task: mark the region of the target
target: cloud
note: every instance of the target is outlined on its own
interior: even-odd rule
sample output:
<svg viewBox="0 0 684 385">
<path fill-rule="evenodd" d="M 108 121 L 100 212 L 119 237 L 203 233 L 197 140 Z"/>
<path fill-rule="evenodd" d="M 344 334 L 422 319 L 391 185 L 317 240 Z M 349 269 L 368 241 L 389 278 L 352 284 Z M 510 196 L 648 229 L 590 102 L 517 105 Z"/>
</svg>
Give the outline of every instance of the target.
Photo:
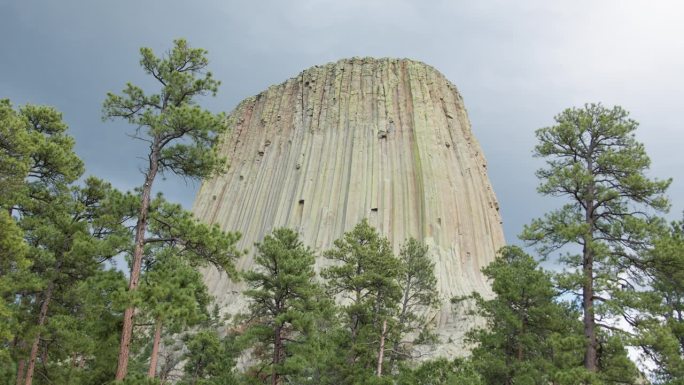
<svg viewBox="0 0 684 385">
<path fill-rule="evenodd" d="M 33 102 L 55 105 L 63 112 L 77 140 L 77 151 L 85 159 L 89 172 L 115 181 L 122 189 L 138 184 L 141 149 L 124 134 L 132 129 L 123 123 L 100 122 L 100 105 L 107 91 L 119 91 L 127 81 L 152 86 L 138 66 L 138 47 L 147 45 L 160 52 L 170 47 L 172 38 L 187 37 L 191 44 L 209 49 L 212 72 L 224 82 L 217 99 L 203 98 L 202 104 L 215 111 L 229 111 L 241 100 L 293 76 L 308 67 L 350 56 L 383 56 L 408 57 L 424 61 L 444 73 L 462 92 L 476 135 L 484 149 L 495 190 L 500 200 L 507 239 L 514 242 L 523 225 L 558 204 L 559 200 L 539 198 L 533 171 L 542 164 L 530 154 L 535 143 L 534 130 L 553 123 L 552 117 L 565 108 L 595 101 L 624 106 L 641 125 L 637 135 L 653 159 L 652 176 L 676 178 L 669 193 L 676 199 L 671 218 L 678 218 L 684 207 L 684 184 L 682 180 L 684 131 L 681 127 L 681 102 L 684 98 L 684 22 L 684 6 L 677 1 L 650 2 L 613 0 L 560 2 L 539 0 L 520 2 L 500 0 L 474 1 L 309 0 L 244 2 L 211 0 L 193 3 L 171 0 L 96 2 L 66 0 L 58 2 L 17 1 L 0 3 L 0 34 L 11 37 L 5 41 L 0 89 L 16 103 Z M 171 178 L 161 186 L 170 197 L 190 206 L 195 189 Z"/>
</svg>

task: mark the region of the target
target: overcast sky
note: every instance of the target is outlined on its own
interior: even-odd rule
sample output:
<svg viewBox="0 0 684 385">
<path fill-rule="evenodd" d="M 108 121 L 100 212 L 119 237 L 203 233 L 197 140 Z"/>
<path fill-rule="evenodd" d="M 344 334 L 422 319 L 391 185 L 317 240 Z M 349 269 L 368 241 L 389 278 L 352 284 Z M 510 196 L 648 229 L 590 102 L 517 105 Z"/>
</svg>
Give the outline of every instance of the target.
<svg viewBox="0 0 684 385">
<path fill-rule="evenodd" d="M 530 155 L 535 142 L 534 129 L 553 124 L 553 116 L 565 108 L 591 102 L 622 105 L 641 124 L 637 134 L 652 158 L 651 177 L 675 178 L 669 194 L 674 204 L 669 218 L 680 219 L 684 203 L 684 116 L 684 3 L 677 1 L 465 1 L 390 0 L 222 1 L 132 0 L 104 1 L 80 0 L 0 0 L 0 98 L 10 98 L 16 105 L 29 102 L 52 105 L 61 110 L 77 142 L 77 153 L 86 161 L 87 173 L 108 179 L 121 190 L 140 185 L 143 179 L 138 170 L 145 149 L 124 135 L 131 129 L 122 123 L 101 122 L 101 104 L 107 91 L 119 92 L 127 81 L 150 85 L 139 67 L 138 47 L 149 46 L 159 53 L 169 48 L 174 38 L 184 37 L 194 46 L 209 49 L 210 68 L 223 83 L 216 98 L 202 100 L 211 111 L 231 111 L 239 101 L 293 76 L 310 66 L 352 56 L 407 57 L 432 65 L 456 85 L 464 97 L 474 131 L 485 152 L 494 189 L 500 201 L 507 240 L 514 244 L 522 226 L 560 202 L 537 196 L 534 171 L 541 163 Z M 167 197 L 190 207 L 198 186 L 171 177 L 160 185 Z"/>
</svg>

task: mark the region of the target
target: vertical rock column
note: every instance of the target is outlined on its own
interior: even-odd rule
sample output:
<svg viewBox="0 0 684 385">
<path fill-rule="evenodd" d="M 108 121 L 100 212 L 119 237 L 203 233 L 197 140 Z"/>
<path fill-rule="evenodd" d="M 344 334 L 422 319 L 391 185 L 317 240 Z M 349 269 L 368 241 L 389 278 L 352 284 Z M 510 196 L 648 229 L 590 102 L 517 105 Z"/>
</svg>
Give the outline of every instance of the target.
<svg viewBox="0 0 684 385">
<path fill-rule="evenodd" d="M 463 346 L 447 340 L 459 341 L 471 323 L 452 311 L 449 298 L 476 291 L 489 296 L 490 289 L 480 270 L 490 262 L 504 242 L 497 202 L 486 173 L 486 162 L 479 145 L 472 133 L 462 98 L 454 86 L 432 67 L 413 60 L 354 58 L 307 69 L 297 76 L 243 101 L 228 117 L 230 129 L 220 149 L 231 165 L 227 174 L 203 182 L 192 211 L 203 221 L 219 224 L 223 229 L 242 232 L 241 247 L 250 249 L 250 253 L 238 262 L 238 269 L 250 269 L 253 264 L 253 245 L 278 226 L 297 229 L 305 243 L 319 253 L 333 246 L 332 242 L 365 218 L 391 241 L 396 252 L 407 237 L 419 238 L 429 245 L 444 306 L 434 314 L 434 322 L 443 341 L 439 348 L 440 354 L 462 354 Z M 232 314 L 244 310 L 246 303 L 241 293 L 245 286 L 230 281 L 214 269 L 204 271 L 206 283 L 224 311 Z M 319 257 L 318 268 L 327 262 Z"/>
</svg>

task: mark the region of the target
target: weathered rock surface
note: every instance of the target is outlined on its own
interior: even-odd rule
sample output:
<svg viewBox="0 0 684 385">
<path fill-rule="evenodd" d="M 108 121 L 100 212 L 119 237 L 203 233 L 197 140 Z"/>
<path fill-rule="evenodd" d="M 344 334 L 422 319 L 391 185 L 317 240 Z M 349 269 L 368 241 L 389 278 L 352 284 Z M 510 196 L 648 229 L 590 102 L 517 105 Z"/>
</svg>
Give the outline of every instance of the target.
<svg viewBox="0 0 684 385">
<path fill-rule="evenodd" d="M 396 249 L 408 237 L 415 237 L 429 244 L 444 305 L 434 316 L 434 322 L 444 343 L 438 348 L 440 354 L 458 354 L 464 350 L 458 342 L 472 322 L 452 312 L 449 298 L 476 291 L 489 295 L 490 289 L 480 270 L 494 258 L 496 250 L 505 244 L 498 205 L 486 173 L 486 162 L 479 145 L 472 133 L 462 98 L 454 86 L 432 67 L 413 60 L 354 58 L 314 67 L 241 103 L 229 116 L 230 131 L 220 149 L 230 162 L 228 174 L 203 182 L 192 211 L 204 221 L 219 224 L 223 229 L 242 232 L 241 248 L 250 248 L 250 254 L 239 261 L 238 269 L 250 269 L 253 263 L 253 244 L 277 227 L 284 226 L 298 230 L 306 244 L 320 252 L 331 247 L 333 241 L 365 217 L 389 239 Z M 205 281 L 225 312 L 235 313 L 244 309 L 243 286 L 210 269 L 205 272 Z M 319 267 L 326 262 L 319 257 Z"/>
</svg>

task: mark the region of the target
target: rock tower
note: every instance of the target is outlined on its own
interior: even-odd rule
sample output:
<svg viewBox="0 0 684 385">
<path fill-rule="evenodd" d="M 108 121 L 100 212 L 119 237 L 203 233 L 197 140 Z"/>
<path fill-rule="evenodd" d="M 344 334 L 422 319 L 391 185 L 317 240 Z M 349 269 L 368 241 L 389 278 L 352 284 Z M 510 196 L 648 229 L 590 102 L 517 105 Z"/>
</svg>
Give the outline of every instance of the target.
<svg viewBox="0 0 684 385">
<path fill-rule="evenodd" d="M 242 234 L 241 247 L 251 251 L 237 263 L 238 269 L 250 269 L 253 263 L 253 245 L 277 227 L 285 226 L 297 230 L 305 243 L 319 253 L 331 247 L 332 242 L 365 218 L 391 241 L 396 251 L 405 239 L 411 236 L 428 243 L 444 306 L 433 314 L 433 321 L 443 342 L 438 348 L 439 354 L 458 354 L 464 350 L 458 342 L 471 323 L 451 308 L 449 298 L 475 291 L 488 295 L 491 291 L 480 269 L 492 261 L 498 248 L 505 245 L 497 201 L 488 179 L 486 161 L 472 132 L 462 98 L 454 85 L 435 69 L 417 61 L 402 59 L 353 58 L 310 68 L 290 79 L 240 103 L 228 117 L 229 129 L 219 150 L 231 164 L 227 174 L 203 182 L 192 211 L 202 220 Z M 234 283 L 210 268 L 204 272 L 206 283 L 225 313 L 244 311 L 243 284 Z M 319 267 L 327 261 L 319 258 Z"/>
</svg>

